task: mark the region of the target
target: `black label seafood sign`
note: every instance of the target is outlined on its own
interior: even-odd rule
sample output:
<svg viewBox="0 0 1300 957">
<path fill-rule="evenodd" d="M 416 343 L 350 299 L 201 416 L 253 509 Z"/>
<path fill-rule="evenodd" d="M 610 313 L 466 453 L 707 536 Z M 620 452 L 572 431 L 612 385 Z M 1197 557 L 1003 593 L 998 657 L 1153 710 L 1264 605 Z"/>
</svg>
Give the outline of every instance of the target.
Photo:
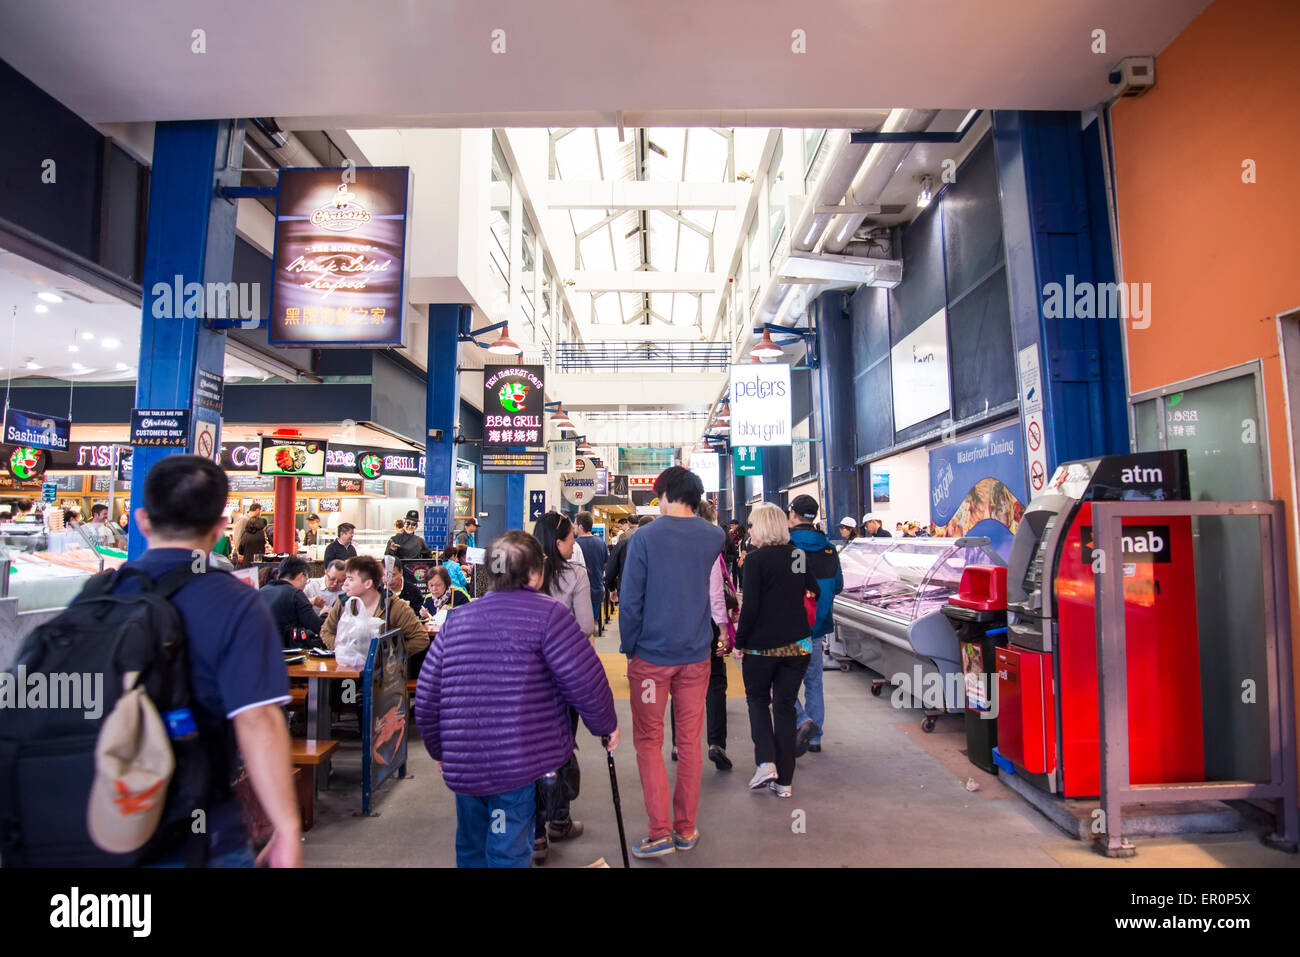
<svg viewBox="0 0 1300 957">
<path fill-rule="evenodd" d="M 288 169 L 281 171 L 276 220 L 270 342 L 277 345 L 402 345 L 410 172 L 404 167 L 343 169 Z"/>
</svg>

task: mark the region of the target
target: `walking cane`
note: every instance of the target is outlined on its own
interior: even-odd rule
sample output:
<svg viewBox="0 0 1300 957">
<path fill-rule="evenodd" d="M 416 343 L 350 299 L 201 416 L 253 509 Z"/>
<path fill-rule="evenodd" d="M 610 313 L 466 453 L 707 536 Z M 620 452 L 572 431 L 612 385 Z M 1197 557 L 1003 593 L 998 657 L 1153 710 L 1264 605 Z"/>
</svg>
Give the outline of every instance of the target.
<svg viewBox="0 0 1300 957">
<path fill-rule="evenodd" d="M 611 787 L 619 834 L 623 863 L 625 869 L 630 867 L 629 861 L 619 792 L 613 755 L 608 749 L 609 741 L 609 735 L 602 736 L 602 746 L 606 753 L 610 777 Z"/>
</svg>

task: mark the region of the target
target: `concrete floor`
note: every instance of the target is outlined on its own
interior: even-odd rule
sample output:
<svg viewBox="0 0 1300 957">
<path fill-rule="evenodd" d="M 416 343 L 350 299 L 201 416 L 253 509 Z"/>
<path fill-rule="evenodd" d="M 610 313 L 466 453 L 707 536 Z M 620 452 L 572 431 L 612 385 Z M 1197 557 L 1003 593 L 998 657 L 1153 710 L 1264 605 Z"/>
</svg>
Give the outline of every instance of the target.
<svg viewBox="0 0 1300 957">
<path fill-rule="evenodd" d="M 934 734 L 921 733 L 919 712 L 894 710 L 887 695 L 870 696 L 870 671 L 825 671 L 827 723 L 822 752 L 799 758 L 791 801 L 746 788 L 754 767 L 741 681 L 733 669 L 728 698 L 729 754 L 736 768 L 722 773 L 705 761 L 698 824 L 702 838 L 695 849 L 650 862 L 632 861 L 632 867 L 873 866 L 946 867 L 1298 867 L 1300 858 L 1262 846 L 1259 830 L 1226 835 L 1134 839 L 1139 854 L 1131 860 L 1108 860 L 1065 834 L 1001 783 L 965 760 L 965 735 L 960 718 L 941 720 Z M 385 784 L 373 801 L 372 818 L 360 818 L 359 745 L 344 738 L 328 789 L 318 799 L 315 828 L 304 837 L 304 859 L 308 866 L 454 867 L 454 802 L 412 727 L 407 779 Z M 572 809 L 587 831 L 577 841 L 553 843 L 546 867 L 582 867 L 603 857 L 611 866 L 622 866 L 606 764 L 598 742 L 579 726 L 582 793 Z M 596 642 L 611 675 L 624 740 L 615 757 L 629 846 L 645 836 L 647 823 L 631 741 L 631 720 L 625 680 L 620 681 L 616 622 Z"/>
</svg>

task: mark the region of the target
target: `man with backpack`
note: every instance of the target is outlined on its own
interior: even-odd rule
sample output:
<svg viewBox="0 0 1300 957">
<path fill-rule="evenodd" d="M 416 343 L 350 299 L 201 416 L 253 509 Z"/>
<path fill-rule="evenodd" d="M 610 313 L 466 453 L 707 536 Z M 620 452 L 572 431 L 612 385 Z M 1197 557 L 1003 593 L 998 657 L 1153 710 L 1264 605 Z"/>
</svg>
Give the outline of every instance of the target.
<svg viewBox="0 0 1300 957">
<path fill-rule="evenodd" d="M 825 635 L 834 631 L 833 610 L 834 596 L 842 591 L 844 586 L 839 554 L 824 533 L 813 525 L 820 506 L 810 495 L 803 494 L 795 497 L 790 506 L 788 521 L 791 544 L 802 551 L 809 568 L 818 581 L 817 617 L 812 630 L 812 659 L 805 673 L 803 684 L 804 698 L 802 703 L 796 699 L 796 757 L 809 751 L 820 752 L 825 716 L 822 677 Z"/>
<path fill-rule="evenodd" d="M 225 529 L 226 475 L 209 458 L 176 454 L 153 465 L 145 479 L 144 506 L 133 515 L 150 548 L 139 558 L 93 578 L 67 611 L 27 636 L 15 663 L 29 673 L 103 672 L 105 707 L 93 737 L 81 713 L 18 711 L 0 727 L 0 802 L 0 850 L 6 866 L 254 866 L 255 860 L 232 784 L 241 756 L 255 795 L 276 831 L 257 862 L 280 867 L 301 866 L 300 819 L 293 785 L 289 735 L 281 706 L 289 701 L 287 676 L 275 623 L 254 589 L 208 565 L 208 552 Z"/>
</svg>

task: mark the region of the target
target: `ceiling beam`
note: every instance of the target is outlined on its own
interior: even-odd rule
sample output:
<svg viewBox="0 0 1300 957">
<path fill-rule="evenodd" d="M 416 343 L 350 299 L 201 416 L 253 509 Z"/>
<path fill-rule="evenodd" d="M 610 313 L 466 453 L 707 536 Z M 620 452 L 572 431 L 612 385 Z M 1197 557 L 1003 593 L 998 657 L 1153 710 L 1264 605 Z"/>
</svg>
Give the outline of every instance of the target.
<svg viewBox="0 0 1300 957">
<path fill-rule="evenodd" d="M 570 293 L 624 292 L 631 293 L 717 293 L 727 277 L 715 272 L 673 272 L 644 269 L 627 271 L 609 271 L 577 270 L 568 277 L 574 282 L 569 288 Z"/>
<path fill-rule="evenodd" d="M 577 181 L 557 180 L 548 183 L 547 202 L 551 209 L 597 209 L 602 210 L 625 209 L 676 211 L 690 209 L 735 211 L 747 202 L 752 186 L 747 183 L 699 183 L 644 181 Z"/>
</svg>

